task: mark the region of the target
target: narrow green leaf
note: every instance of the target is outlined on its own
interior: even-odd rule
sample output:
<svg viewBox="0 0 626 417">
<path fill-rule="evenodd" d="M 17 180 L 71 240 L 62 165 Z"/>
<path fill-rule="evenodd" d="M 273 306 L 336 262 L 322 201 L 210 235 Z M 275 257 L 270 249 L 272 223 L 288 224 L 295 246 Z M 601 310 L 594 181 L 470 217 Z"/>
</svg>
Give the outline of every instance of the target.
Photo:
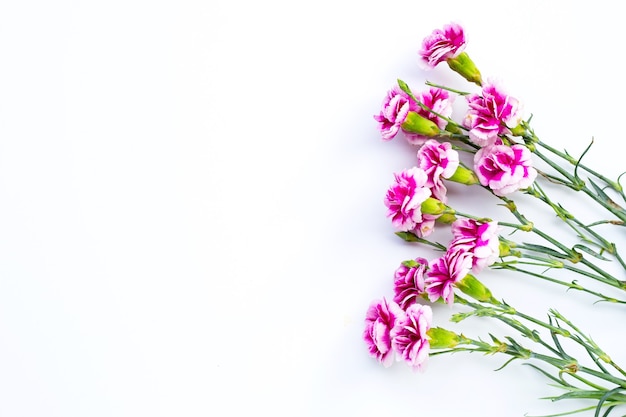
<svg viewBox="0 0 626 417">
<path fill-rule="evenodd" d="M 598 259 L 606 261 L 609 261 L 609 259 L 603 256 L 599 253 L 584 245 L 580 244 L 573 245 L 573 249 L 578 249 Z"/>
<path fill-rule="evenodd" d="M 589 183 L 591 184 L 595 191 L 598 197 L 604 202 L 611 205 L 615 205 L 615 203 L 603 190 L 603 189 L 596 184 L 590 179 L 589 178 Z"/>
<path fill-rule="evenodd" d="M 562 259 L 568 259 L 568 256 L 545 246 L 541 245 L 528 243 L 524 243 L 524 244 L 519 246 L 520 249 L 525 249 L 541 253 Z"/>
<path fill-rule="evenodd" d="M 413 242 L 422 243 L 434 247 L 435 249 L 444 251 L 448 248 L 442 244 L 437 242 L 433 242 L 419 237 L 415 234 L 407 231 L 408 232 L 395 232 L 395 234 L 407 242 Z"/>
</svg>

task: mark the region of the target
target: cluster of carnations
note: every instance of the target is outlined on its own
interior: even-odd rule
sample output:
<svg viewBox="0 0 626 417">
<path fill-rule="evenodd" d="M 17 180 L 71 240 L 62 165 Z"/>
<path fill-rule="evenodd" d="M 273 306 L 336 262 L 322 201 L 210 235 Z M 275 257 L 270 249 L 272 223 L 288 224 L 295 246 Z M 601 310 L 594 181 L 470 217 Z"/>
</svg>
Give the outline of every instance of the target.
<svg viewBox="0 0 626 417">
<path fill-rule="evenodd" d="M 396 270 L 394 276 L 394 294 L 393 301 L 385 299 L 374 301 L 367 310 L 364 337 L 369 347 L 370 353 L 386 366 L 390 366 L 397 355 L 404 360 L 414 369 L 421 370 L 428 357 L 430 346 L 430 338 L 426 333 L 431 329 L 432 313 L 430 306 L 419 304 L 424 296 L 432 302 L 443 300 L 448 304 L 455 302 L 454 287 L 477 282 L 470 272 L 476 273 L 493 263 L 499 254 L 498 226 L 496 222 L 480 223 L 472 219 L 458 219 L 451 224 L 453 237 L 444 255 L 431 261 L 421 257 L 403 262 Z M 486 291 L 483 286 L 481 293 Z"/>
<path fill-rule="evenodd" d="M 473 170 L 461 166 L 459 155 L 450 142 L 432 138 L 446 136 L 455 96 L 447 90 L 439 87 L 432 87 L 418 94 L 408 91 L 405 84 L 395 86 L 388 91 L 379 114 L 374 116 L 384 140 L 390 140 L 401 134 L 409 143 L 418 146 L 416 166 L 395 174 L 395 183 L 388 189 L 384 202 L 393 225 L 400 231 L 413 233 L 421 239 L 431 234 L 438 219 L 446 213 L 447 191 L 444 180 L 459 182 L 470 185 L 479 182 L 501 196 L 529 187 L 537 176 L 528 148 L 522 144 L 504 144 L 502 138 L 518 126 L 522 117 L 520 102 L 494 83 L 482 84 L 482 78 L 472 65 L 470 79 L 482 85 L 482 93 L 465 95 L 469 109 L 462 123 L 468 130 L 468 140 L 478 148 L 475 154 Z M 453 238 L 442 256 L 429 262 L 424 257 L 404 262 L 395 273 L 394 301 L 380 300 L 373 303 L 367 315 L 365 338 L 370 347 L 370 352 L 386 365 L 390 365 L 394 349 L 413 367 L 419 370 L 428 356 L 428 339 L 425 335 L 432 315 L 430 307 L 417 304 L 424 294 L 432 302 L 442 299 L 450 305 L 455 301 L 453 287 L 471 271 L 475 273 L 494 262 L 499 254 L 498 222 L 480 223 L 473 219 L 457 219 L 450 225 Z M 458 60 L 465 47 L 465 37 L 462 28 L 455 23 L 435 32 L 424 40 L 420 56 L 426 67 L 433 67 L 443 61 Z M 467 56 L 463 56 L 464 62 L 468 62 Z"/>
<path fill-rule="evenodd" d="M 550 207 L 577 235 L 615 256 L 626 271 L 626 266 L 612 244 L 549 199 L 536 182 L 538 171 L 533 165 L 532 154 L 537 155 L 556 170 L 562 177 L 541 173 L 550 180 L 577 191 L 582 190 L 617 217 L 616 223 L 626 220 L 626 211 L 612 201 L 599 187 L 582 185 L 576 174 L 572 175 L 534 149 L 537 143 L 571 163 L 569 156 L 558 152 L 540 141 L 522 118 L 522 105 L 493 80 L 484 82 L 480 72 L 464 50 L 466 45 L 463 27 L 452 23 L 426 37 L 418 56 L 424 68 L 428 69 L 445 62 L 454 71 L 481 89 L 478 93 L 467 93 L 430 83 L 424 91 L 415 93 L 402 81 L 388 91 L 379 114 L 374 116 L 383 140 L 391 140 L 400 136 L 418 148 L 415 166 L 397 173 L 384 198 L 387 214 L 400 237 L 408 241 L 428 243 L 442 251 L 441 256 L 430 260 L 420 257 L 402 262 L 394 274 L 393 299 L 383 298 L 374 300 L 367 311 L 363 336 L 371 356 L 387 367 L 396 360 L 405 361 L 414 370 L 422 370 L 433 352 L 477 351 L 485 353 L 504 353 L 515 359 L 539 359 L 563 373 L 573 374 L 586 388 L 585 394 L 559 377 L 553 380 L 572 393 L 553 399 L 586 398 L 597 402 L 588 409 L 608 408 L 607 415 L 617 405 L 626 404 L 626 374 L 591 340 L 557 311 L 549 311 L 547 322 L 526 315 L 495 298 L 475 275 L 487 267 L 514 270 L 593 294 L 606 301 L 625 303 L 572 283 L 565 282 L 513 266 L 514 262 L 501 261 L 508 256 L 523 257 L 545 268 L 562 268 L 623 290 L 625 282 L 607 273 L 583 256 L 582 252 L 605 259 L 585 244 L 569 248 L 542 232 L 518 212 L 511 196 L 518 192 L 529 194 Z M 492 343 L 470 339 L 445 329 L 432 326 L 433 311 L 427 302 L 464 305 L 470 312 L 454 315 L 453 322 L 474 315 L 493 318 L 509 325 L 523 336 L 547 350 L 547 355 L 525 347 L 509 336 L 504 342 L 492 336 Z M 520 224 L 505 223 L 461 213 L 448 206 L 446 181 L 482 187 L 494 196 L 514 214 Z M 617 377 L 600 364 L 598 371 L 578 365 L 559 343 L 559 336 L 584 347 L 596 364 L 603 361 L 618 371 Z M 499 235 L 503 226 L 536 234 L 550 245 L 516 244 Z M 429 242 L 428 238 L 438 223 L 450 226 L 451 238 L 446 246 Z M 459 124 L 451 119 L 454 100 L 459 97 L 466 101 L 467 111 Z M 624 195 L 619 184 L 583 167 L 610 186 Z M 606 389 L 583 377 L 585 373 L 610 383 Z M 467 166 L 461 161 L 459 150 L 472 154 L 472 163 Z M 545 341 L 531 325 L 550 332 L 551 340 Z"/>
</svg>

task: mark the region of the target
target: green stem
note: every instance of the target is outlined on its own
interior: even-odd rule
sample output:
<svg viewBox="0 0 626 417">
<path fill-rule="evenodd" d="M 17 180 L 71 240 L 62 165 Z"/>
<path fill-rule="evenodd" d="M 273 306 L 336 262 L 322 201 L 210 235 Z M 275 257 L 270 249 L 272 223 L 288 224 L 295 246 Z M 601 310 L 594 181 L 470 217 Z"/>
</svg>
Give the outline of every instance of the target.
<svg viewBox="0 0 626 417">
<path fill-rule="evenodd" d="M 552 277 L 547 276 L 545 273 L 538 273 L 517 267 L 507 262 L 503 262 L 499 263 L 495 263 L 491 266 L 498 268 L 522 273 L 533 277 L 542 279 L 565 287 L 568 289 L 572 289 L 590 294 L 603 300 L 604 301 L 613 303 L 626 304 L 626 300 L 619 300 L 613 297 L 610 297 L 598 292 L 588 289 L 573 281 L 573 282 L 562 281 Z"/>
<path fill-rule="evenodd" d="M 442 89 L 459 95 L 464 96 L 468 95 L 471 93 L 458 90 L 454 89 L 447 86 L 441 85 L 428 81 L 424 83 L 429 86 Z"/>
<path fill-rule="evenodd" d="M 581 169 L 582 169 L 591 174 L 602 181 L 610 187 L 619 193 L 626 201 L 626 197 L 623 192 L 623 187 L 619 183 L 608 178 L 594 170 L 580 163 L 580 160 L 576 160 L 569 155 L 554 148 L 538 139 L 533 133 L 534 138 L 534 142 L 550 152 L 558 156 L 569 163 L 576 166 Z M 593 145 L 593 139 L 591 143 Z"/>
<path fill-rule="evenodd" d="M 547 194 L 536 181 L 533 186 L 527 193 L 551 207 L 555 214 L 573 230 L 579 238 L 588 243 L 593 244 L 600 248 L 602 252 L 606 252 L 612 255 L 626 271 L 626 264 L 615 247 L 615 244 L 608 241 L 588 226 L 584 224 L 562 206 L 551 201 Z"/>
<path fill-rule="evenodd" d="M 563 258 L 573 263 L 581 263 L 597 273 L 598 275 L 589 276 L 599 281 L 617 288 L 624 290 L 624 284 L 619 280 L 599 267 L 583 257 L 581 253 L 569 248 L 551 236 L 534 226 L 534 224 L 526 219 L 518 210 L 513 200 L 505 197 L 499 197 L 505 204 L 505 205 L 524 227 L 523 230 L 527 230 L 532 232 L 551 244 L 560 250 L 564 256 Z"/>
<path fill-rule="evenodd" d="M 562 175 L 567 181 L 562 181 L 561 184 L 576 191 L 582 191 L 594 200 L 598 204 L 610 212 L 622 221 L 626 221 L 626 211 L 615 205 L 610 204 L 604 201 L 596 194 L 586 186 L 585 182 L 579 178 L 572 175 L 550 158 L 535 149 L 533 153 Z M 545 148 L 544 144 L 541 145 Z"/>
</svg>

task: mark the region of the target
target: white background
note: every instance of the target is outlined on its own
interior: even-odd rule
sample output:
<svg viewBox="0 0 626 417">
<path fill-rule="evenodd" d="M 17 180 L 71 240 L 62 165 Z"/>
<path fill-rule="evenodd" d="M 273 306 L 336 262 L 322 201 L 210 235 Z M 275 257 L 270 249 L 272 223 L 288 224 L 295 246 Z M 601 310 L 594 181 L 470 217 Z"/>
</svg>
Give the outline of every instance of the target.
<svg viewBox="0 0 626 417">
<path fill-rule="evenodd" d="M 597 140 L 586 162 L 615 177 L 624 167 L 623 98 L 623 24 L 619 2 L 513 1 L 320 1 L 305 3 L 282 1 L 110 1 L 2 1 L 0 7 L 0 416 L 336 416 L 413 415 L 518 416 L 563 411 L 569 406 L 538 399 L 553 392 L 538 373 L 518 363 L 493 373 L 505 358 L 463 354 L 431 358 L 426 373 L 414 373 L 400 363 L 386 370 L 369 357 L 361 338 L 365 311 L 372 299 L 391 295 L 391 277 L 399 262 L 420 253 L 395 237 L 381 200 L 394 172 L 410 166 L 413 155 L 402 141 L 382 142 L 373 119 L 387 90 L 401 77 L 416 89 L 425 79 L 467 86 L 443 67 L 427 74 L 418 69 L 416 53 L 425 34 L 451 20 L 464 24 L 469 44 L 466 50 L 486 75 L 502 79 L 510 93 L 522 99 L 539 135 L 550 143 L 579 154 L 593 137 Z M 594 300 L 534 281 L 487 273 L 484 278 L 500 296 L 542 316 L 550 306 L 562 307 L 614 357 L 626 363 L 620 339 L 625 311 L 615 306 L 591 305 Z M 483 337 L 495 324 L 467 321 Z M 485 208 L 485 203 L 468 197 L 468 207 Z"/>
</svg>

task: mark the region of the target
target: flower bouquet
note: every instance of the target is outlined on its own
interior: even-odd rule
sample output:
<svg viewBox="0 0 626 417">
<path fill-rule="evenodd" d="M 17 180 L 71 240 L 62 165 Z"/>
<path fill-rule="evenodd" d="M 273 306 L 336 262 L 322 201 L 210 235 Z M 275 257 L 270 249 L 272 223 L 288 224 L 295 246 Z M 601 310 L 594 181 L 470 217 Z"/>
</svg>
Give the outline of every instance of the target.
<svg viewBox="0 0 626 417">
<path fill-rule="evenodd" d="M 466 51 L 465 33 L 461 26 L 453 22 L 425 37 L 418 55 L 425 71 L 443 63 L 469 83 L 465 91 L 430 82 L 418 93 L 401 79 L 387 92 L 380 111 L 374 118 L 383 140 L 402 139 L 411 144 L 416 157 L 414 166 L 396 172 L 383 200 L 396 235 L 425 253 L 401 261 L 393 275 L 393 295 L 374 300 L 367 309 L 363 337 L 370 355 L 386 367 L 399 360 L 422 372 L 429 358 L 455 352 L 475 352 L 504 356 L 502 368 L 516 359 L 526 363 L 562 390 L 559 395 L 546 397 L 554 401 L 572 399 L 589 401 L 589 405 L 550 415 L 563 415 L 587 411 L 606 417 L 626 402 L 626 373 L 605 351 L 568 317 L 552 307 L 540 318 L 504 301 L 502 295 L 495 294 L 478 278 L 485 269 L 504 271 L 537 280 L 537 285 L 554 285 L 588 295 L 595 302 L 626 303 L 626 262 L 603 228 L 622 229 L 626 220 L 626 196 L 620 183 L 583 164 L 585 152 L 575 157 L 542 141 L 531 126 L 531 118 L 524 119 L 522 103 L 504 89 L 500 82 L 483 76 Z M 501 327 L 490 327 L 481 338 L 469 337 L 451 328 L 433 325 L 433 314 L 445 314 L 447 304 L 451 323 L 460 323 L 471 317 L 480 318 L 485 326 L 495 321 L 513 333 L 502 335 L 496 333 Z M 505 212 L 497 219 L 465 210 L 462 198 L 454 201 L 447 189 L 453 185 L 481 195 L 481 206 L 494 205 Z M 580 203 L 595 206 L 596 219 L 583 219 L 558 201 L 561 194 L 576 196 Z M 557 219 L 559 237 L 547 232 L 540 224 L 543 218 Z M 459 122 L 453 116 L 453 103 L 463 99 L 467 109 Z M 522 206 L 541 207 L 545 214 L 535 219 L 523 212 Z M 606 268 L 609 262 L 618 268 Z M 427 259 L 426 252 L 436 254 Z"/>
</svg>

